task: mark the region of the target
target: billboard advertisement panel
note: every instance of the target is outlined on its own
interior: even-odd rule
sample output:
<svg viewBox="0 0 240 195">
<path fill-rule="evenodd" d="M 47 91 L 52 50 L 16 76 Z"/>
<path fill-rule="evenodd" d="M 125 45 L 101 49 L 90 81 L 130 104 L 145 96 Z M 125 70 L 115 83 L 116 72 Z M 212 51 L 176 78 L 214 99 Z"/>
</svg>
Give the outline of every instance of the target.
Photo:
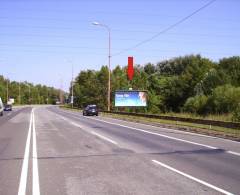
<svg viewBox="0 0 240 195">
<path fill-rule="evenodd" d="M 143 107 L 147 106 L 147 91 L 140 91 L 130 90 L 128 91 L 115 91 L 115 107 Z"/>
</svg>

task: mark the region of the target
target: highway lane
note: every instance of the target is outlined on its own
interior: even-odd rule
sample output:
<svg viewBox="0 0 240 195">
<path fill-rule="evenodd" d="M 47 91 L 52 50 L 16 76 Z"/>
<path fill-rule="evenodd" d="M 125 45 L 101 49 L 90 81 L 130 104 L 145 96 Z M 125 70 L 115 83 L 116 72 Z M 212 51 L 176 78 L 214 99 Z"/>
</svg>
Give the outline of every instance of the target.
<svg viewBox="0 0 240 195">
<path fill-rule="evenodd" d="M 216 137 L 208 136 L 194 133 L 181 131 L 177 130 L 164 128 L 148 125 L 141 124 L 122 120 L 105 117 L 101 117 L 100 120 L 103 120 L 111 124 L 111 123 L 125 125 L 129 127 L 142 129 L 156 133 L 160 133 L 163 135 L 177 138 L 178 139 L 184 139 L 193 142 L 199 143 L 203 145 L 211 146 L 216 148 L 220 148 L 226 151 L 232 151 L 240 155 L 240 142 L 224 139 Z M 78 117 L 82 114 L 78 112 L 66 111 L 65 109 L 64 113 L 69 113 L 74 116 L 74 114 Z"/>
<path fill-rule="evenodd" d="M 104 117 L 84 117 L 79 113 L 62 110 L 56 107 L 35 107 L 22 109 L 6 122 L 0 124 L 0 194 L 18 194 L 20 186 L 24 186 L 27 194 L 126 194 L 216 194 L 229 193 L 240 194 L 239 182 L 240 178 L 240 172 L 238 168 L 240 163 L 240 157 L 226 152 L 228 150 L 238 151 L 238 143 L 217 139 L 178 132 L 174 135 L 175 139 L 157 135 L 156 133 L 173 136 L 173 132 L 158 128 L 116 120 Z M 214 139 L 213 147 L 218 146 L 223 142 L 223 147 L 212 148 L 205 147 L 205 144 L 211 144 L 210 139 Z"/>
<path fill-rule="evenodd" d="M 81 124 L 82 128 L 88 129 L 90 127 L 99 133 L 114 140 L 121 145 L 121 147 L 129 149 L 135 153 L 140 154 L 150 155 L 149 158 L 156 159 L 169 165 L 210 183 L 228 190 L 235 193 L 239 193 L 239 187 L 240 173 L 238 168 L 240 161 L 239 156 L 233 155 L 226 152 L 229 149 L 233 150 L 238 149 L 239 151 L 239 143 L 226 140 L 200 136 L 195 136 L 192 134 L 177 133 L 176 138 L 180 138 L 192 142 L 197 144 L 200 143 L 200 146 L 190 143 L 186 143 L 181 141 L 146 133 L 141 131 L 136 131 L 136 127 L 141 130 L 150 130 L 149 127 L 134 124 L 135 126 L 126 122 L 117 120 L 114 124 L 112 119 L 106 121 L 106 118 L 97 117 L 82 117 L 80 113 L 79 114 L 73 113 L 69 114 L 69 111 L 55 110 L 54 111 L 67 117 L 72 120 Z M 203 139 L 206 139 L 205 143 L 201 147 Z M 210 148 L 217 146 L 215 145 L 221 146 L 222 143 L 222 147 Z M 223 147 L 227 145 L 230 145 L 227 149 Z M 156 133 L 156 127 L 155 130 L 150 132 Z M 132 127 L 130 129 L 122 126 Z M 204 147 L 207 143 L 209 147 Z M 102 120 L 109 122 L 107 123 L 100 120 Z"/>
<path fill-rule="evenodd" d="M 18 190 L 19 180 L 21 171 L 23 155 L 25 147 L 27 132 L 28 132 L 30 113 L 31 108 L 22 108 L 20 109 L 15 109 L 11 112 L 5 112 L 3 117 L 0 117 L 0 194 L 8 195 L 9 194 L 17 194 Z"/>
<path fill-rule="evenodd" d="M 12 111 L 4 111 L 4 112 L 3 116 L 0 116 L 0 126 L 2 125 L 15 116 L 19 113 L 26 109 L 28 107 L 14 107 Z"/>
<path fill-rule="evenodd" d="M 122 145 L 118 145 L 106 140 L 107 136 L 98 130 L 100 127 L 98 123 L 92 122 L 89 118 L 81 117 L 82 121 L 73 120 L 69 114 L 62 115 L 55 114 L 55 109 L 51 110 L 35 109 L 36 119 L 36 125 L 37 131 L 39 167 L 40 188 L 44 194 L 193 194 L 197 192 L 200 194 L 219 194 L 215 190 L 173 173 L 165 168 L 156 166 L 152 161 L 149 154 L 142 150 L 142 153 L 137 152 L 140 148 L 125 147 L 130 144 L 118 143 Z M 106 125 L 106 130 L 111 130 L 111 126 Z M 134 146 L 135 140 L 132 140 Z"/>
</svg>

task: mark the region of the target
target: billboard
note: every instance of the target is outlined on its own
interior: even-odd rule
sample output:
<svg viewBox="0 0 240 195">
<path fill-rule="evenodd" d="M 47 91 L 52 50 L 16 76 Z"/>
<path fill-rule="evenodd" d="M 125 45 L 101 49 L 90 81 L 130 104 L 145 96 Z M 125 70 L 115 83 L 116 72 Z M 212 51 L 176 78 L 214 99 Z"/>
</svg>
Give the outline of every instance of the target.
<svg viewBox="0 0 240 195">
<path fill-rule="evenodd" d="M 147 106 L 147 91 L 142 91 L 130 90 L 128 91 L 115 91 L 115 107 L 143 107 Z"/>
</svg>

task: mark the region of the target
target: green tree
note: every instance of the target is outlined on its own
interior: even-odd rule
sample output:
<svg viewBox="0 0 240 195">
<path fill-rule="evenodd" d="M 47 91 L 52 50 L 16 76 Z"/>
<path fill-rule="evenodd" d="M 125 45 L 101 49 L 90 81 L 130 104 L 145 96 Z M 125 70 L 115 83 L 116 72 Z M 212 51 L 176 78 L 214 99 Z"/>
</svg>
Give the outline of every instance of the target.
<svg viewBox="0 0 240 195">
<path fill-rule="evenodd" d="M 238 56 L 232 56 L 234 57 L 224 58 L 219 61 L 219 72 L 224 76 L 221 78 L 225 78 L 228 82 L 230 84 L 234 86 L 240 86 L 240 57 Z"/>
</svg>

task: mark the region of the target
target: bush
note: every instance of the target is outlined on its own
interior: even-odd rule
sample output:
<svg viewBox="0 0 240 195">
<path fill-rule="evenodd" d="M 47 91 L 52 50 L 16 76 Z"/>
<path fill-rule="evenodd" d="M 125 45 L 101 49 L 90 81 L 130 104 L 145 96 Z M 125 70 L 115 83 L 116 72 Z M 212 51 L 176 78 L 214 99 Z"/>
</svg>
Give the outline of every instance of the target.
<svg viewBox="0 0 240 195">
<path fill-rule="evenodd" d="M 240 102 L 240 87 L 234 87 L 230 85 L 223 85 L 225 86 L 220 86 L 214 89 L 212 97 L 212 102 L 213 106 L 212 110 L 217 113 L 229 113 L 234 111 L 238 106 Z"/>
<path fill-rule="evenodd" d="M 238 105 L 234 111 L 233 113 L 232 120 L 234 122 L 240 122 L 240 104 L 238 104 Z"/>
<path fill-rule="evenodd" d="M 239 120 L 240 116 L 240 110 L 239 106 L 240 102 L 240 87 L 234 87 L 230 85 L 224 85 L 218 87 L 213 90 L 213 94 L 210 96 L 200 95 L 193 97 L 188 98 L 184 106 L 184 111 L 200 114 L 215 113 L 215 114 L 232 113 L 234 114 L 234 120 Z"/>
<path fill-rule="evenodd" d="M 197 96 L 188 98 L 185 104 L 183 109 L 185 110 L 183 111 L 194 113 L 200 114 L 204 114 L 206 111 L 206 106 L 208 101 L 208 97 L 204 95 L 199 95 Z"/>
</svg>

